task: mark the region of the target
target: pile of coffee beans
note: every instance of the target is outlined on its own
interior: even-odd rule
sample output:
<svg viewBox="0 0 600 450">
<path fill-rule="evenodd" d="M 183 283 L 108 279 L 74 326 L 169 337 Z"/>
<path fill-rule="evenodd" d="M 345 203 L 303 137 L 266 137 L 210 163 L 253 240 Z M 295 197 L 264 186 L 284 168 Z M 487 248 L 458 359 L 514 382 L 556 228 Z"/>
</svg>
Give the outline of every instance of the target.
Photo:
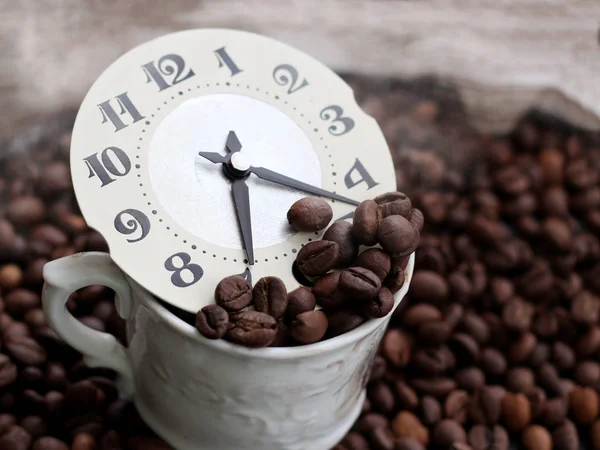
<svg viewBox="0 0 600 450">
<path fill-rule="evenodd" d="M 237 275 L 225 277 L 215 288 L 215 303 L 202 308 L 197 314 L 195 324 L 202 335 L 210 339 L 224 338 L 232 342 L 249 347 L 284 346 L 295 346 L 315 343 L 353 330 L 370 318 L 380 318 L 390 313 L 394 305 L 394 295 L 403 286 L 405 279 L 404 271 L 410 255 L 418 246 L 424 217 L 418 209 L 412 208 L 410 199 L 403 193 L 391 192 L 360 203 L 356 209 L 352 222 L 341 220 L 327 228 L 321 240 L 309 242 L 301 248 L 294 263 L 311 287 L 302 286 L 289 293 L 283 281 L 275 276 L 263 277 L 252 287 L 244 277 Z M 288 213 L 290 224 L 297 230 L 314 231 L 326 228 L 332 217 L 332 209 L 324 199 L 307 197 L 293 204 Z M 380 243 L 381 248 L 372 247 Z"/>
<path fill-rule="evenodd" d="M 583 132 L 537 114 L 527 115 L 508 136 L 483 136 L 470 128 L 454 90 L 441 83 L 423 79 L 412 83 L 347 79 L 355 89 L 357 102 L 380 122 L 391 149 L 397 171 L 398 189 L 411 197 L 413 207 L 422 210 L 425 220 L 408 297 L 397 307 L 372 367 L 363 413 L 335 450 L 467 450 L 516 448 L 530 450 L 600 449 L 600 423 L 597 398 L 600 391 L 600 324 L 598 316 L 600 289 L 600 135 Z M 102 238 L 87 227 L 77 208 L 69 178 L 69 137 L 74 115 L 33 131 L 27 136 L 0 145 L 0 411 L 0 450 L 165 450 L 171 448 L 149 430 L 130 403 L 118 399 L 113 371 L 90 367 L 47 326 L 40 303 L 43 264 L 52 259 L 86 250 L 108 251 Z M 82 323 L 125 340 L 124 324 L 116 312 L 110 290 L 95 285 L 76 292 L 66 306 Z M 287 314 L 298 316 L 305 307 L 304 289 L 288 299 Z M 214 333 L 220 333 L 220 318 L 214 317 Z M 380 275 L 374 264 L 369 270 Z"/>
</svg>

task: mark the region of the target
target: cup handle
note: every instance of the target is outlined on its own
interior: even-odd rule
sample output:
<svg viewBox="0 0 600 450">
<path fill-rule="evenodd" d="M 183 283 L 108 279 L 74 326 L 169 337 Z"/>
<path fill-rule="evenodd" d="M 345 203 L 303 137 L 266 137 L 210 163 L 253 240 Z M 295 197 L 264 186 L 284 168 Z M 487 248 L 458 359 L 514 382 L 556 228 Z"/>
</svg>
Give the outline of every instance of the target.
<svg viewBox="0 0 600 450">
<path fill-rule="evenodd" d="M 118 382 L 120 391 L 128 397 L 135 393 L 135 381 L 132 365 L 126 350 L 112 335 L 89 328 L 72 316 L 65 306 L 70 294 L 78 289 L 92 285 L 102 285 L 113 289 L 116 293 L 115 300 L 117 311 L 122 318 L 127 319 L 132 309 L 132 297 L 131 288 L 126 278 L 107 253 L 99 252 L 84 252 L 61 258 L 47 263 L 43 269 L 43 277 L 45 281 L 42 294 L 42 302 L 47 321 L 52 329 L 71 346 L 83 354 L 85 363 L 91 367 L 106 367 L 115 370 L 119 376 Z"/>
</svg>

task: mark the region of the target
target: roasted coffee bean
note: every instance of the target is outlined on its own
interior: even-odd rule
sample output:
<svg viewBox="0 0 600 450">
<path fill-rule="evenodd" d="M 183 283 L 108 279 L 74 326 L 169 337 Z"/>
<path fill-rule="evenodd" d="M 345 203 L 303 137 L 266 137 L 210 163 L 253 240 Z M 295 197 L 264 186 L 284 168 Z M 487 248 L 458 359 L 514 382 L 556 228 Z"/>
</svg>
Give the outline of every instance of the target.
<svg viewBox="0 0 600 450">
<path fill-rule="evenodd" d="M 433 377 L 429 378 L 422 378 L 411 380 L 411 386 L 424 395 L 430 395 L 437 398 L 442 398 L 448 395 L 452 391 L 456 389 L 456 381 L 450 378 L 440 377 Z"/>
<path fill-rule="evenodd" d="M 496 376 L 501 375 L 505 372 L 507 367 L 507 363 L 502 353 L 496 349 L 491 347 L 489 347 L 482 350 L 478 358 L 481 367 L 485 373 L 492 376 Z"/>
<path fill-rule="evenodd" d="M 508 450 L 510 447 L 510 439 L 508 434 L 502 426 L 498 425 L 493 425 L 489 427 L 482 425 L 475 425 L 470 430 L 468 434 L 468 442 L 473 450 Z"/>
<path fill-rule="evenodd" d="M 545 402 L 541 417 L 542 422 L 549 427 L 554 427 L 559 425 L 563 423 L 567 415 L 567 403 L 564 398 L 558 397 L 553 398 L 549 399 Z"/>
<path fill-rule="evenodd" d="M 520 299 L 516 298 L 506 304 L 503 309 L 502 317 L 506 326 L 512 330 L 520 332 L 525 331 L 530 327 L 533 309 L 530 304 Z"/>
<path fill-rule="evenodd" d="M 395 393 L 399 403 L 400 407 L 410 410 L 415 410 L 419 402 L 419 398 L 413 389 L 405 382 L 401 380 L 397 380 L 393 385 L 393 389 Z"/>
<path fill-rule="evenodd" d="M 29 290 L 19 288 L 11 291 L 4 298 L 4 303 L 6 311 L 16 316 L 21 316 L 30 310 L 41 306 L 41 303 L 39 295 Z"/>
<path fill-rule="evenodd" d="M 571 303 L 571 308 L 572 318 L 582 324 L 588 326 L 595 325 L 598 321 L 600 313 L 600 299 L 588 291 L 583 290 L 574 297 Z"/>
<path fill-rule="evenodd" d="M 522 430 L 528 425 L 531 420 L 531 409 L 528 398 L 524 394 L 518 393 L 507 393 L 502 400 L 502 413 L 504 422 L 510 430 Z"/>
<path fill-rule="evenodd" d="M 0 354 L 0 389 L 10 385 L 16 380 L 17 376 L 17 369 L 9 357 L 3 354 Z"/>
<path fill-rule="evenodd" d="M 407 216 L 412 207 L 410 198 L 405 194 L 401 192 L 390 192 L 376 197 L 375 200 L 381 210 L 382 217 L 385 217 L 394 215 Z"/>
<path fill-rule="evenodd" d="M 392 265 L 390 272 L 383 282 L 383 285 L 389 289 L 393 294 L 397 293 L 404 285 L 406 279 L 405 277 L 405 270 L 398 265 Z"/>
<path fill-rule="evenodd" d="M 63 442 L 53 437 L 46 436 L 38 439 L 34 442 L 32 446 L 32 450 L 69 450 L 69 446 Z"/>
<path fill-rule="evenodd" d="M 595 386 L 600 380 L 600 364 L 595 361 L 582 361 L 576 364 L 573 375 L 574 375 L 574 380 L 581 385 L 586 386 Z"/>
<path fill-rule="evenodd" d="M 383 355 L 392 366 L 397 368 L 404 367 L 408 364 L 411 358 L 411 345 L 408 338 L 405 333 L 397 329 L 390 329 L 385 335 L 382 340 L 381 347 Z"/>
<path fill-rule="evenodd" d="M 374 298 L 365 301 L 360 310 L 363 315 L 369 318 L 379 318 L 384 317 L 394 308 L 394 299 L 393 295 L 389 289 L 385 287 L 382 287 Z"/>
<path fill-rule="evenodd" d="M 300 287 L 287 294 L 287 306 L 286 315 L 290 318 L 294 318 L 299 314 L 305 312 L 314 310 L 316 303 L 316 299 L 311 288 L 305 287 Z"/>
<path fill-rule="evenodd" d="M 5 347 L 15 360 L 23 364 L 30 365 L 40 365 L 44 363 L 47 357 L 44 349 L 33 339 L 27 336 L 11 336 L 5 339 Z"/>
<path fill-rule="evenodd" d="M 594 449 L 599 448 L 600 448 L 600 419 L 597 419 L 591 427 L 590 433 L 592 446 Z"/>
<path fill-rule="evenodd" d="M 451 366 L 452 361 L 449 361 L 444 352 L 436 348 L 426 348 L 417 350 L 413 355 L 412 360 L 413 367 L 422 374 L 431 376 L 444 374 Z"/>
<path fill-rule="evenodd" d="M 43 221 L 46 215 L 46 208 L 42 200 L 38 197 L 27 195 L 26 195 L 12 199 L 7 208 L 7 216 L 16 227 L 29 227 Z"/>
<path fill-rule="evenodd" d="M 393 432 L 387 428 L 377 428 L 372 432 L 371 437 L 371 441 L 373 444 L 375 450 L 395 450 L 395 440 Z"/>
<path fill-rule="evenodd" d="M 446 399 L 444 405 L 444 413 L 445 417 L 456 420 L 459 424 L 463 424 L 467 421 L 469 406 L 469 394 L 465 391 L 457 390 L 450 393 Z"/>
<path fill-rule="evenodd" d="M 383 281 L 388 275 L 391 269 L 391 260 L 389 255 L 380 249 L 375 248 L 371 248 L 359 254 L 356 260 L 355 265 L 369 270 L 374 273 Z"/>
<path fill-rule="evenodd" d="M 409 437 L 404 437 L 395 439 L 395 446 L 396 450 L 425 450 L 425 448 L 420 442 L 413 438 Z"/>
<path fill-rule="evenodd" d="M 344 304 L 349 299 L 339 288 L 339 282 L 341 271 L 335 271 L 329 273 L 323 277 L 319 278 L 312 287 L 312 292 L 316 298 L 316 302 L 321 306 L 325 308 L 335 308 Z"/>
<path fill-rule="evenodd" d="M 415 243 L 419 238 L 419 231 L 411 225 L 409 221 L 403 217 L 398 215 L 391 215 L 381 220 L 378 230 L 378 242 L 387 253 L 400 256 L 412 253 Z"/>
<path fill-rule="evenodd" d="M 331 207 L 328 202 L 321 198 L 317 197 L 306 197 L 295 202 L 288 211 L 287 218 L 292 228 L 298 231 L 315 232 L 326 228 L 333 216 L 333 212 Z"/>
<path fill-rule="evenodd" d="M 422 324 L 433 321 L 438 322 L 442 319 L 442 315 L 439 309 L 426 303 L 418 303 L 413 306 L 409 307 L 403 314 L 401 318 L 402 324 L 404 327 L 418 329 Z"/>
<path fill-rule="evenodd" d="M 500 418 L 502 410 L 502 398 L 493 390 L 487 386 L 479 389 L 475 390 L 471 398 L 470 407 L 470 417 L 473 422 L 479 424 L 496 424 Z"/>
<path fill-rule="evenodd" d="M 566 420 L 563 424 L 554 429 L 552 433 L 553 448 L 557 450 L 579 450 L 580 444 L 579 436 L 575 425 L 570 420 Z"/>
<path fill-rule="evenodd" d="M 406 216 L 409 221 L 419 232 L 422 231 L 425 222 L 423 214 L 420 210 L 416 208 L 412 208 Z"/>
<path fill-rule="evenodd" d="M 320 241 L 314 241 L 307 244 L 299 251 L 296 259 L 296 263 L 300 271 L 305 275 L 311 277 L 321 276 L 325 274 L 335 267 L 338 263 L 340 255 L 340 249 L 337 243 L 332 241 L 322 240 Z"/>
<path fill-rule="evenodd" d="M 523 431 L 521 443 L 526 450 L 552 450 L 553 447 L 552 442 L 552 438 L 549 432 L 546 428 L 539 425 L 530 425 Z"/>
<path fill-rule="evenodd" d="M 467 436 L 465 431 L 461 425 L 456 421 L 452 419 L 444 419 L 435 425 L 432 435 L 432 442 L 439 448 L 452 448 L 453 445 L 460 444 L 467 444 Z"/>
<path fill-rule="evenodd" d="M 384 414 L 389 414 L 395 409 L 395 398 L 393 392 L 388 384 L 382 381 L 379 382 L 371 383 L 367 388 L 368 396 L 374 409 Z"/>
<path fill-rule="evenodd" d="M 415 415 L 408 411 L 400 411 L 395 417 L 392 423 L 392 428 L 394 435 L 398 438 L 413 438 L 423 446 L 427 446 L 429 442 L 429 432 L 427 428 L 423 426 L 423 425 Z"/>
<path fill-rule="evenodd" d="M 467 367 L 456 372 L 455 377 L 459 388 L 469 391 L 473 391 L 481 387 L 485 384 L 485 376 L 482 370 L 477 367 Z"/>
<path fill-rule="evenodd" d="M 535 386 L 535 376 L 532 370 L 528 368 L 524 367 L 514 367 L 508 371 L 505 378 L 506 386 L 510 391 L 514 392 L 518 392 L 525 393 Z"/>
<path fill-rule="evenodd" d="M 378 239 L 378 232 L 379 224 L 382 219 L 382 213 L 377 203 L 372 200 L 365 200 L 358 205 L 354 213 L 352 229 L 352 235 L 356 243 L 368 246 L 372 246 L 376 244 Z"/>
<path fill-rule="evenodd" d="M 287 290 L 284 282 L 279 278 L 270 276 L 259 279 L 256 283 L 252 291 L 253 304 L 256 310 L 270 315 L 277 319 L 283 317 L 287 307 Z"/>
<path fill-rule="evenodd" d="M 468 366 L 473 364 L 476 359 L 479 352 L 479 348 L 475 340 L 467 334 L 461 333 L 455 333 L 452 337 L 448 344 L 456 357 L 458 364 L 462 366 Z"/>
<path fill-rule="evenodd" d="M 217 305 L 207 305 L 198 312 L 196 316 L 195 326 L 202 335 L 210 339 L 220 339 L 225 335 L 229 328 L 229 317 L 226 310 Z"/>
<path fill-rule="evenodd" d="M 368 300 L 374 298 L 381 288 L 381 281 L 379 277 L 369 270 L 362 267 L 352 267 L 342 271 L 339 280 L 339 289 L 344 293 L 352 300 Z"/>
<path fill-rule="evenodd" d="M 341 443 L 344 449 L 351 450 L 369 450 L 369 444 L 366 438 L 360 434 L 355 432 L 349 432 L 344 438 Z"/>
<path fill-rule="evenodd" d="M 490 333 L 489 328 L 487 324 L 482 318 L 471 312 L 467 312 L 462 316 L 461 327 L 466 333 L 470 335 L 480 344 L 484 344 L 488 341 Z"/>
<path fill-rule="evenodd" d="M 252 300 L 252 290 L 250 285 L 246 279 L 238 275 L 234 275 L 225 278 L 218 283 L 215 290 L 215 300 L 217 304 L 227 311 L 232 312 L 238 311 L 249 305 Z"/>
<path fill-rule="evenodd" d="M 351 310 L 343 309 L 338 309 L 328 316 L 328 326 L 327 333 L 330 337 L 334 337 L 343 334 L 356 328 L 361 325 L 365 321 L 364 317 Z"/>
<path fill-rule="evenodd" d="M 424 424 L 431 426 L 438 422 L 442 417 L 442 408 L 440 404 L 433 396 L 426 395 L 421 398 L 420 411 L 420 415 L 422 419 Z"/>
<path fill-rule="evenodd" d="M 326 231 L 323 236 L 322 240 L 335 242 L 338 246 L 339 250 L 339 258 L 336 267 L 347 267 L 353 264 L 357 257 L 359 249 L 359 244 L 354 241 L 352 234 L 352 224 L 344 220 L 340 220 L 333 223 Z"/>
<path fill-rule="evenodd" d="M 569 396 L 569 406 L 571 414 L 580 424 L 590 424 L 599 416 L 599 399 L 598 395 L 594 389 L 587 387 L 574 387 Z"/>
<path fill-rule="evenodd" d="M 292 338 L 303 344 L 309 344 L 320 341 L 326 332 L 328 327 L 328 320 L 326 314 L 318 309 L 301 313 L 295 316 L 289 327 L 289 332 Z"/>
<path fill-rule="evenodd" d="M 417 335 L 418 339 L 424 343 L 424 344 L 439 345 L 445 342 L 449 338 L 452 333 L 452 329 L 449 324 L 444 321 L 431 321 L 422 324 L 418 329 Z"/>
<path fill-rule="evenodd" d="M 245 311 L 238 314 L 235 319 L 230 330 L 226 333 L 226 338 L 231 341 L 238 344 L 249 347 L 265 347 L 272 343 L 276 336 L 277 322 L 272 316 L 258 311 Z"/>
<path fill-rule="evenodd" d="M 13 426 L 6 432 L 0 436 L 0 448 L 8 450 L 28 450 L 32 440 L 28 432 L 21 427 L 17 426 Z"/>
</svg>

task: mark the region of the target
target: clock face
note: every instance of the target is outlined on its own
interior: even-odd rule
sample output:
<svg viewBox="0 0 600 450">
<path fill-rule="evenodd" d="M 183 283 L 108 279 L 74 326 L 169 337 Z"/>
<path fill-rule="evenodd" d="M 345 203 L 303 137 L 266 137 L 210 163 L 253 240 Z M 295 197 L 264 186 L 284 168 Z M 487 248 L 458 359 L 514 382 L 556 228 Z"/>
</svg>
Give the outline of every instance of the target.
<svg viewBox="0 0 600 450">
<path fill-rule="evenodd" d="M 322 233 L 295 232 L 287 223 L 287 210 L 296 201 L 311 194 L 274 182 L 291 179 L 357 202 L 395 190 L 395 172 L 387 145 L 378 124 L 357 106 L 351 88 L 332 71 L 309 56 L 275 40 L 247 32 L 217 29 L 177 32 L 143 44 L 120 57 L 96 81 L 82 102 L 73 131 L 71 151 L 71 170 L 78 203 L 87 222 L 106 238 L 112 258 L 123 271 L 154 295 L 175 306 L 193 313 L 214 301 L 214 287 L 225 276 L 245 273 L 255 280 L 264 276 L 279 276 L 291 291 L 300 285 L 293 275 L 292 264 L 299 249 L 309 241 L 320 239 Z M 334 211 L 334 219 L 350 218 L 356 206 L 350 201 L 327 199 Z M 246 219 L 252 226 L 242 231 Z"/>
</svg>

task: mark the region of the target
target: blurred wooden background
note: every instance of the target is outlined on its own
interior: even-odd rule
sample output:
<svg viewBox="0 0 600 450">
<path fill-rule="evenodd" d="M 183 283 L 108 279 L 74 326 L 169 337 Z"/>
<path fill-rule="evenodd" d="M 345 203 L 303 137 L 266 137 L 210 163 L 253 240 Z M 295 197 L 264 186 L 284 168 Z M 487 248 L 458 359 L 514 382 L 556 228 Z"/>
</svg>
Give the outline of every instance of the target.
<svg viewBox="0 0 600 450">
<path fill-rule="evenodd" d="M 460 88 L 476 125 L 482 129 L 500 131 L 508 127 L 523 110 L 534 104 L 590 128 L 600 128 L 600 45 L 598 39 L 600 2 L 595 0 L 219 0 L 0 0 L 0 137 L 5 138 L 57 111 L 77 107 L 93 80 L 118 56 L 140 43 L 172 31 L 201 27 L 222 27 L 243 29 L 271 36 L 298 47 L 339 71 L 386 76 L 391 75 L 406 77 L 433 74 L 455 81 Z"/>
</svg>

